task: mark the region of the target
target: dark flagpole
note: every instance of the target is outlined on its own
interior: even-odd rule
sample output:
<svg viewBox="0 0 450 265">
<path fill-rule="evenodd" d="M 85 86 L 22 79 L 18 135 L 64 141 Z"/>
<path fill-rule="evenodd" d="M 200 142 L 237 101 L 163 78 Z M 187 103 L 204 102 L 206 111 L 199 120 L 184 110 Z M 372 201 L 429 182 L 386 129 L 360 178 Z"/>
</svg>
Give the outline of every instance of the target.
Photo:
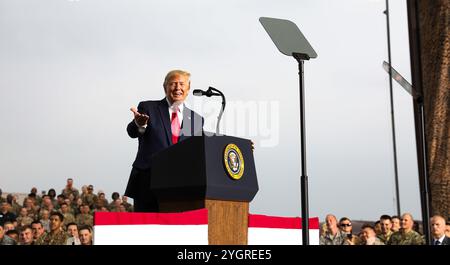
<svg viewBox="0 0 450 265">
<path fill-rule="evenodd" d="M 392 68 L 390 68 L 389 73 L 390 102 L 391 112 L 392 139 L 393 141 L 393 151 L 394 171 L 395 185 L 397 216 L 401 216 L 400 200 L 399 189 L 398 168 L 397 157 L 396 136 L 395 123 L 394 108 L 393 93 L 392 72 Z M 386 15 L 387 31 L 387 35 L 388 57 L 388 61 L 389 65 L 392 65 L 391 54 L 390 30 L 389 9 L 389 0 L 386 0 L 386 9 L 383 13 Z"/>
</svg>

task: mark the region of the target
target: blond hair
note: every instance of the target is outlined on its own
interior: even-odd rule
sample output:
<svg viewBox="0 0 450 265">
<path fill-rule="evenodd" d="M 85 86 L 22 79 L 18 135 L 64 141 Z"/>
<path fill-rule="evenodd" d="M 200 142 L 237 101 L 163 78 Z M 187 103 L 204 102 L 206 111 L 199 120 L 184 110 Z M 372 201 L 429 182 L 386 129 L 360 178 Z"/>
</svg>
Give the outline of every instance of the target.
<svg viewBox="0 0 450 265">
<path fill-rule="evenodd" d="M 175 76 L 183 76 L 187 77 L 187 78 L 190 83 L 190 75 L 192 75 L 188 72 L 183 70 L 173 70 L 169 72 L 168 72 L 166 76 L 164 81 L 163 86 L 166 87 L 166 86 L 170 79 L 171 79 Z"/>
</svg>

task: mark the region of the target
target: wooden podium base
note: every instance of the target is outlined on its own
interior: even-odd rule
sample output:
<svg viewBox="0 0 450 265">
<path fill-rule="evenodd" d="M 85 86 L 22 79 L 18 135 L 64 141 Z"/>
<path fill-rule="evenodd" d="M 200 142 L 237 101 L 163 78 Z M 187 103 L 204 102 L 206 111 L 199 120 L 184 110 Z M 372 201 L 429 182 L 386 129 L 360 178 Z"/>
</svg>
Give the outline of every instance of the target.
<svg viewBox="0 0 450 265">
<path fill-rule="evenodd" d="M 179 212 L 204 208 L 208 208 L 208 241 L 209 245 L 248 245 L 248 224 L 249 202 L 228 201 L 209 199 L 203 199 L 201 200 L 192 200 L 184 201 L 180 200 L 176 201 L 159 201 L 160 212 Z"/>
<path fill-rule="evenodd" d="M 248 241 L 248 224 L 249 202 L 226 201 L 207 199 L 205 201 L 205 205 L 208 210 L 208 239 L 209 245 L 247 245 Z"/>
</svg>

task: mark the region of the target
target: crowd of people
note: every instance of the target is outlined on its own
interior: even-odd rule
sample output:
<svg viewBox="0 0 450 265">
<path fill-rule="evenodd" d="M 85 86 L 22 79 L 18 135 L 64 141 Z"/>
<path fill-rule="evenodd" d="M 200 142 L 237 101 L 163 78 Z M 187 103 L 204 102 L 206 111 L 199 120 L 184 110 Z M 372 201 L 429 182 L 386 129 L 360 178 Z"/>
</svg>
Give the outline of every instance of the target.
<svg viewBox="0 0 450 265">
<path fill-rule="evenodd" d="M 379 220 L 371 224 L 368 223 L 363 225 L 358 233 L 354 233 L 353 229 L 353 225 L 351 221 L 348 217 L 344 217 L 339 220 L 332 214 L 327 215 L 321 228 L 320 245 L 424 245 L 426 242 L 425 237 L 420 231 L 418 223 L 414 221 L 413 216 L 409 213 L 404 213 L 401 217 L 397 216 L 382 215 Z M 430 221 L 430 228 L 432 240 L 431 244 L 436 245 L 450 245 L 450 223 L 446 223 L 445 218 L 439 215 L 434 215 Z"/>
<path fill-rule="evenodd" d="M 37 189 L 33 187 L 30 192 L 21 203 L 17 202 L 17 197 L 13 194 L 9 194 L 4 198 L 0 189 L 0 245 L 93 245 L 93 212 L 133 212 L 133 207 L 126 196 L 122 196 L 117 192 L 112 193 L 110 203 L 106 198 L 105 193 L 99 189 L 96 194 L 92 185 L 83 186 L 80 193 L 73 185 L 73 179 L 69 178 L 63 190 L 57 195 L 55 189 L 51 189 L 38 196 Z M 359 231 L 354 231 L 352 222 L 348 217 L 344 217 L 339 220 L 331 213 L 326 216 L 320 232 L 320 245 L 425 245 L 425 238 L 421 232 L 418 224 L 408 212 L 400 216 L 382 215 L 379 220 L 371 224 L 364 224 Z M 442 216 L 436 215 L 430 219 L 430 228 L 433 245 L 450 245 L 450 225 Z"/>
<path fill-rule="evenodd" d="M 81 193 L 73 185 L 73 179 L 69 178 L 65 187 L 58 196 L 54 188 L 37 195 L 37 189 L 33 187 L 27 197 L 21 202 L 17 202 L 17 197 L 13 194 L 9 194 L 4 198 L 0 189 L 0 245 L 92 245 L 93 241 L 93 214 L 98 211 L 107 212 L 133 212 L 133 206 L 128 202 L 128 198 L 125 196 L 120 197 L 119 192 L 113 192 L 111 196 L 111 203 L 107 200 L 104 191 L 99 190 L 95 194 L 93 185 L 86 185 L 81 188 Z"/>
</svg>

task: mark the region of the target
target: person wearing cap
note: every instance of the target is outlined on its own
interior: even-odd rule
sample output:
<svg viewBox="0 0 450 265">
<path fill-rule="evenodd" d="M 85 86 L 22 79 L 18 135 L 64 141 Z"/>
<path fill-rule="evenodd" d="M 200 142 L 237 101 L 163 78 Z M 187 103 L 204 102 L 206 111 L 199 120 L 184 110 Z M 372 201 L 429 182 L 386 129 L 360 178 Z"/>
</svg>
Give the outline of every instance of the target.
<svg viewBox="0 0 450 265">
<path fill-rule="evenodd" d="M 90 209 L 93 209 L 98 200 L 98 196 L 97 195 L 93 193 L 94 189 L 93 185 L 89 185 L 87 189 L 87 193 L 82 196 L 82 200 L 85 204 L 89 205 Z"/>
<path fill-rule="evenodd" d="M 184 102 L 187 97 L 190 90 L 190 73 L 182 70 L 173 70 L 166 75 L 163 85 L 164 91 L 166 95 L 164 99 L 156 101 L 146 101 L 140 102 L 137 108 L 132 107 L 133 119 L 127 126 L 128 135 L 132 138 L 138 138 L 138 151 L 132 169 L 124 195 L 134 199 L 134 210 L 137 212 L 158 212 L 158 204 L 157 200 L 150 190 L 151 168 L 151 157 L 156 153 L 191 136 L 203 134 L 203 118 L 198 114 L 186 107 Z"/>
</svg>

